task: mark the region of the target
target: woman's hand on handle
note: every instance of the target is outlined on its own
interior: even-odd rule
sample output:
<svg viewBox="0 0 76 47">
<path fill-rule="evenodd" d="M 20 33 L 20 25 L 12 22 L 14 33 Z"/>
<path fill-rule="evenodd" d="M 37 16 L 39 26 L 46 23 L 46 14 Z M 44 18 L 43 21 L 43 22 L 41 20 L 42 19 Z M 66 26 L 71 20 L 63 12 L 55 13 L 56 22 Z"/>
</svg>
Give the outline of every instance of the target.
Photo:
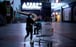
<svg viewBox="0 0 76 47">
<path fill-rule="evenodd" d="M 35 22 L 37 19 L 37 15 L 35 13 L 31 13 L 32 16 L 34 16 L 34 18 L 32 18 Z"/>
</svg>

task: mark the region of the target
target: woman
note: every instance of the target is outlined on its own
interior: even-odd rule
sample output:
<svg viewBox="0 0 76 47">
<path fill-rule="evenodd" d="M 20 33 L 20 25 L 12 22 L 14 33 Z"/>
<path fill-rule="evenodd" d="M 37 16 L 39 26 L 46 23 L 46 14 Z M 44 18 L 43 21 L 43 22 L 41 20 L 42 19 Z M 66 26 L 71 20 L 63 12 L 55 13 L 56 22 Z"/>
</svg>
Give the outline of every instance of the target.
<svg viewBox="0 0 76 47">
<path fill-rule="evenodd" d="M 26 18 L 26 29 L 27 35 L 25 37 L 25 41 L 26 39 L 29 35 L 30 33 L 30 40 L 32 40 L 33 29 L 33 25 L 36 19 L 37 19 L 37 15 L 33 13 L 26 12 L 16 11 L 21 14 L 29 16 Z M 33 17 L 32 18 L 32 16 L 33 16 Z"/>
</svg>

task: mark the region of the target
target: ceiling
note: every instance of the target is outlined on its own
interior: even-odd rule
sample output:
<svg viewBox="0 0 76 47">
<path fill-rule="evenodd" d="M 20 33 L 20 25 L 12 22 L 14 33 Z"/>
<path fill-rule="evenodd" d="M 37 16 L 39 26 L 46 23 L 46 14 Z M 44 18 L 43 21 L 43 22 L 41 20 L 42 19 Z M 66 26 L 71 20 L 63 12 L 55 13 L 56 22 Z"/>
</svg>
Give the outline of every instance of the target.
<svg viewBox="0 0 76 47">
<path fill-rule="evenodd" d="M 52 8 L 52 9 L 57 10 L 61 9 L 62 5 L 65 9 L 65 7 L 69 7 L 69 5 L 68 4 L 72 2 L 75 2 L 76 0 L 60 0 L 59 3 L 55 3 L 56 0 L 48 0 L 51 1 L 52 6 L 51 4 Z"/>
<path fill-rule="evenodd" d="M 59 0 L 59 2 L 63 2 L 68 3 L 75 2 L 76 0 Z M 49 2 L 54 3 L 57 1 L 55 0 L 49 0 Z"/>
<path fill-rule="evenodd" d="M 61 0 L 61 2 L 70 3 L 76 1 L 76 0 Z"/>
</svg>

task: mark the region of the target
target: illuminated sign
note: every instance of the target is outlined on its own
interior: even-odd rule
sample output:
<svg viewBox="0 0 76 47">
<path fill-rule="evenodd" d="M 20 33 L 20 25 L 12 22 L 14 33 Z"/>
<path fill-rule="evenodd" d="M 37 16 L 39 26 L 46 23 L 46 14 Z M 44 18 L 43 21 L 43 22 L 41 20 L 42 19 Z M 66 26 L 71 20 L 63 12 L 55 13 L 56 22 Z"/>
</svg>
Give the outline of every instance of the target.
<svg viewBox="0 0 76 47">
<path fill-rule="evenodd" d="M 32 2 L 34 3 L 30 2 L 26 2 L 25 4 L 25 1 L 22 5 L 22 9 L 29 10 L 36 10 L 34 9 L 38 10 L 36 9 L 40 10 L 42 7 L 42 3 L 38 3 Z"/>
</svg>

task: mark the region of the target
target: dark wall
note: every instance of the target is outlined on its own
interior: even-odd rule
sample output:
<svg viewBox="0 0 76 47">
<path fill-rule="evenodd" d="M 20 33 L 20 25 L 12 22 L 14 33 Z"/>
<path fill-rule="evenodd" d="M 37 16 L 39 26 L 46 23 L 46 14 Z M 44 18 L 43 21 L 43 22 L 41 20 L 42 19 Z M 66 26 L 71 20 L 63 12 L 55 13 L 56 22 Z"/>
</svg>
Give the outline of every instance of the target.
<svg viewBox="0 0 76 47">
<path fill-rule="evenodd" d="M 23 1 L 28 2 L 40 2 L 40 0 L 21 0 L 21 2 L 25 2 Z"/>
<path fill-rule="evenodd" d="M 72 9 L 72 15 L 71 13 L 72 18 L 72 22 L 76 23 L 76 2 L 72 2 L 71 4 L 70 2 L 70 6 Z"/>
<path fill-rule="evenodd" d="M 10 23 L 13 17 L 13 8 L 11 6 L 9 1 L 2 1 L 4 2 L 0 2 L 0 12 L 1 18 L 0 16 L 0 21 L 3 21 L 0 23 L 4 24 L 9 23 Z M 8 14 L 9 14 L 9 15 L 8 16 Z M 6 22 L 7 23 L 5 23 L 5 22 Z"/>
<path fill-rule="evenodd" d="M 50 20 L 51 16 L 51 4 L 49 3 L 43 3 L 41 13 L 43 17 L 44 20 L 46 21 L 50 21 L 51 19 Z"/>
</svg>

